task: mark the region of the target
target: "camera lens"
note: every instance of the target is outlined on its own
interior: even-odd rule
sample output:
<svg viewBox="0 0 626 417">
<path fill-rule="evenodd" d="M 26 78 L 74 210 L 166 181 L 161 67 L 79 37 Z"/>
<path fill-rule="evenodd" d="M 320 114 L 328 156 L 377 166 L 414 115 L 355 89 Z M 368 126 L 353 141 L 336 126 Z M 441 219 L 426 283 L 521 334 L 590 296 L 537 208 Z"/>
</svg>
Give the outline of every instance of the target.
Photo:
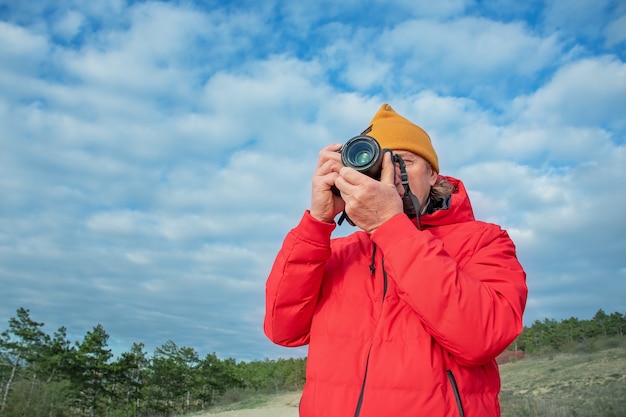
<svg viewBox="0 0 626 417">
<path fill-rule="evenodd" d="M 365 135 L 352 138 L 347 142 L 342 149 L 342 161 L 345 166 L 352 167 L 358 171 L 375 178 L 379 175 L 382 162 L 382 154 L 380 146 L 374 138 Z"/>
<path fill-rule="evenodd" d="M 374 153 L 370 143 L 364 142 L 355 142 L 351 147 L 347 149 L 347 158 L 350 164 L 354 167 L 359 167 L 364 166 L 371 162 Z"/>
<path fill-rule="evenodd" d="M 356 156 L 357 163 L 363 165 L 367 163 L 371 160 L 371 153 L 367 151 L 362 151 Z"/>
</svg>

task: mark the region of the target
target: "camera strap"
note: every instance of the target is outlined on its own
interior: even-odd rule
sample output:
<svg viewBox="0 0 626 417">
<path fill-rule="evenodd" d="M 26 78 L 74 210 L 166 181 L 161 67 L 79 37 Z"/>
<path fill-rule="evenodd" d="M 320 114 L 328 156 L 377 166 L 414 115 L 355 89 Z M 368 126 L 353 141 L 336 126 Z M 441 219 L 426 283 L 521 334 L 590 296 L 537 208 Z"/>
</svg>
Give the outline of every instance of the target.
<svg viewBox="0 0 626 417">
<path fill-rule="evenodd" d="M 337 222 L 338 226 L 342 225 L 343 222 L 346 221 L 352 226 L 356 226 L 346 213 L 345 210 L 344 210 L 341 215 Z"/>
<path fill-rule="evenodd" d="M 402 158 L 398 155 L 392 153 L 392 160 L 400 166 L 400 173 L 401 183 L 404 188 L 404 194 L 402 198 L 404 212 L 410 218 L 416 218 L 417 222 L 417 226 L 419 230 L 422 230 L 420 221 L 421 207 L 418 197 L 413 194 L 409 186 L 408 175 L 406 171 L 406 166 Z M 385 149 L 384 152 L 392 152 L 388 149 Z M 395 163 L 394 165 L 394 171 L 395 169 Z"/>
</svg>

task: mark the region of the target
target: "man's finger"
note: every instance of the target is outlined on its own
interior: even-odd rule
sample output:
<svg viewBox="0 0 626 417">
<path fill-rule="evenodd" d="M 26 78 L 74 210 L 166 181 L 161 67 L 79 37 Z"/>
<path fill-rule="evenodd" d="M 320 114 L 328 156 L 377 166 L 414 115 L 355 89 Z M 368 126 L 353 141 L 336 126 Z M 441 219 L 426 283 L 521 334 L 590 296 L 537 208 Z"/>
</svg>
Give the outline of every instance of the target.
<svg viewBox="0 0 626 417">
<path fill-rule="evenodd" d="M 340 144 L 332 144 L 327 146 L 320 151 L 318 155 L 318 161 L 317 168 L 324 164 L 324 162 L 330 159 L 335 160 L 341 162 L 341 157 L 338 151 L 341 149 L 342 145 Z"/>
<path fill-rule="evenodd" d="M 381 173 L 381 177 L 380 181 L 385 184 L 394 185 L 395 183 L 395 165 L 392 160 L 392 152 L 385 152 L 383 156 L 383 160 Z"/>
</svg>

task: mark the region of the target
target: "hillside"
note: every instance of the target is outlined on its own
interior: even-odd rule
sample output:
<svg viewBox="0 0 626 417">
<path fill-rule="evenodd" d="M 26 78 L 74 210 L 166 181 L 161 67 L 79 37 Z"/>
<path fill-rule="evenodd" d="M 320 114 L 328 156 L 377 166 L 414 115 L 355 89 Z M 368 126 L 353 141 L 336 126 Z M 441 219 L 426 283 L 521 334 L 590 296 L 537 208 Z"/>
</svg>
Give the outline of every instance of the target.
<svg viewBox="0 0 626 417">
<path fill-rule="evenodd" d="M 532 416 L 558 417 L 565 416 L 609 417 L 626 417 L 626 346 L 591 353 L 557 354 L 524 359 L 519 361 L 501 365 L 502 386 L 501 401 L 503 417 Z"/>
</svg>

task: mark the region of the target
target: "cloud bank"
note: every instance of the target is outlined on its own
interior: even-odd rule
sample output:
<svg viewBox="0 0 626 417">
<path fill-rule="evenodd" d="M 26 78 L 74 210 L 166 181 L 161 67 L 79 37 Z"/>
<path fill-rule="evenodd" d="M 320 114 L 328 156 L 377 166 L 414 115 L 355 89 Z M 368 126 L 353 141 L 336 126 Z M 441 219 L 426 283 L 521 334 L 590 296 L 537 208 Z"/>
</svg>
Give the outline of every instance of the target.
<svg viewBox="0 0 626 417">
<path fill-rule="evenodd" d="M 75 340 L 100 322 L 111 336 L 110 344 L 118 353 L 141 341 L 151 350 L 169 340 L 205 353 L 246 360 L 305 355 L 307 350 L 274 347 L 262 334 L 265 278 L 284 236 L 309 205 L 310 179 L 319 149 L 330 143 L 340 143 L 363 130 L 383 101 L 429 131 L 440 157 L 442 172 L 464 180 L 479 219 L 499 223 L 511 233 L 528 274 L 530 293 L 525 321 L 592 316 L 598 308 L 625 313 L 626 279 L 626 202 L 620 188 L 626 180 L 626 62 L 626 8 L 620 1 L 520 2 L 501 0 L 485 5 L 471 0 L 366 2 L 244 2 L 238 6 L 217 2 L 167 2 L 110 0 L 88 4 L 76 1 L 0 2 L 0 319 L 5 323 L 21 305 L 50 332 L 63 325 Z M 336 233 L 350 233 L 349 226 L 342 226 Z"/>
</svg>

